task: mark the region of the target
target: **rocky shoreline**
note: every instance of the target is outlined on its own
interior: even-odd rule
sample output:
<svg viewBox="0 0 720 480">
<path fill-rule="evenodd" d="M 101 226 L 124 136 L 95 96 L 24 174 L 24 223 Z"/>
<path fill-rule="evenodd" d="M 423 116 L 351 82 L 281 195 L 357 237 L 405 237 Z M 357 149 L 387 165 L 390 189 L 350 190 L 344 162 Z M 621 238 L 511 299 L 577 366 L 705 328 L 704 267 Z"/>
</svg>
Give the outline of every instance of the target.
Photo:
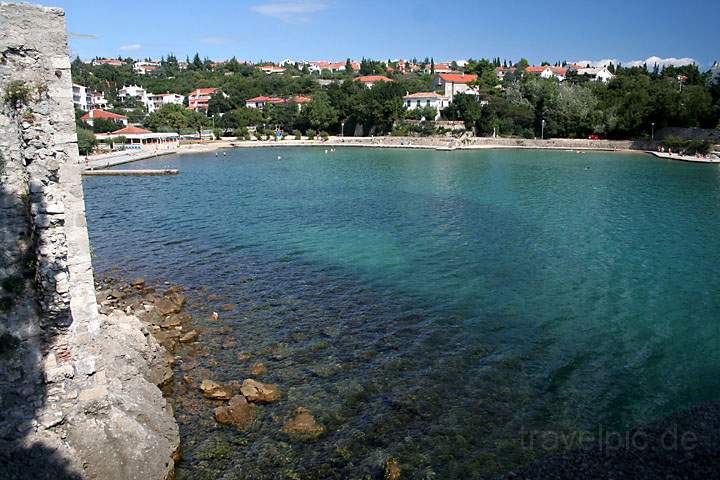
<svg viewBox="0 0 720 480">
<path fill-rule="evenodd" d="M 148 366 L 144 377 L 161 388 L 168 403 L 168 411 L 173 414 L 173 401 L 181 401 L 180 395 L 190 395 L 211 403 L 213 419 L 218 425 L 229 425 L 240 431 L 248 430 L 263 412 L 260 405 L 282 401 L 283 394 L 280 386 L 261 382 L 255 378 L 268 372 L 263 362 L 252 362 L 249 368 L 250 377 L 223 383 L 213 379 L 210 370 L 198 368 L 194 356 L 208 356 L 208 351 L 202 347 L 202 336 L 206 331 L 188 311 L 188 296 L 181 286 L 156 283 L 151 285 L 142 278 L 136 278 L 128 283 L 121 279 L 108 276 L 97 283 L 97 296 L 100 313 L 112 323 L 132 324 L 135 331 L 145 335 L 150 349 L 144 352 L 142 360 Z M 326 430 L 306 407 L 300 405 L 295 408 L 279 430 L 291 440 L 305 442 L 319 438 Z M 235 310 L 236 304 L 220 304 L 216 311 L 210 311 L 207 320 L 215 323 L 225 311 Z M 173 370 L 178 373 L 182 391 L 177 391 L 172 386 Z M 239 362 L 251 362 L 251 354 L 241 351 L 238 356 Z M 172 459 L 176 462 L 180 457 L 178 448 L 173 452 Z M 218 301 L 218 296 L 209 294 L 206 299 Z M 399 471 L 399 467 L 393 464 L 389 468 L 394 472 Z M 132 337 L 132 328 L 125 333 Z M 173 478 L 170 470 L 168 478 Z"/>
</svg>

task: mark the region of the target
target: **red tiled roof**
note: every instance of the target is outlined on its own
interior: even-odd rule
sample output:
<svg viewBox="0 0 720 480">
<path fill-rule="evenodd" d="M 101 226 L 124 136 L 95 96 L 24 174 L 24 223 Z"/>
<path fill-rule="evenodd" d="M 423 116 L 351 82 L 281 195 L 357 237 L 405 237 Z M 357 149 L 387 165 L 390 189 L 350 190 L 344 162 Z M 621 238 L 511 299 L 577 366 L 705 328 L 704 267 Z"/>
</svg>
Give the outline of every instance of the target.
<svg viewBox="0 0 720 480">
<path fill-rule="evenodd" d="M 476 74 L 449 73 L 445 74 L 439 74 L 440 78 L 447 82 L 458 83 L 470 83 L 478 79 Z"/>
<path fill-rule="evenodd" d="M 141 134 L 152 133 L 151 131 L 133 126 L 129 126 L 112 132 L 113 135 L 138 134 Z"/>
<path fill-rule="evenodd" d="M 89 112 L 85 114 L 81 118 L 81 120 L 85 120 L 98 118 L 115 119 L 117 120 L 122 119 L 127 119 L 126 116 L 98 109 L 94 109 Z"/>
<path fill-rule="evenodd" d="M 394 81 L 389 78 L 385 76 L 379 75 L 369 75 L 365 76 L 361 76 L 354 79 L 356 81 L 365 82 L 375 82 L 382 81 L 389 82 Z"/>
<path fill-rule="evenodd" d="M 282 98 L 276 97 L 259 96 L 246 100 L 246 102 L 255 102 L 276 103 L 283 103 L 288 101 Z"/>
<path fill-rule="evenodd" d="M 295 103 L 308 103 L 312 101 L 312 97 L 298 95 L 292 98 Z"/>
<path fill-rule="evenodd" d="M 188 94 L 188 96 L 199 95 L 210 95 L 216 92 L 218 88 L 214 88 L 210 87 L 212 88 L 198 88 Z"/>
<path fill-rule="evenodd" d="M 543 72 L 546 68 L 549 68 L 546 66 L 530 66 L 526 67 L 525 72 L 534 73 L 539 73 Z"/>
<path fill-rule="evenodd" d="M 415 93 L 404 96 L 403 98 L 439 98 L 443 96 L 435 92 L 417 92 L 419 93 Z"/>
</svg>

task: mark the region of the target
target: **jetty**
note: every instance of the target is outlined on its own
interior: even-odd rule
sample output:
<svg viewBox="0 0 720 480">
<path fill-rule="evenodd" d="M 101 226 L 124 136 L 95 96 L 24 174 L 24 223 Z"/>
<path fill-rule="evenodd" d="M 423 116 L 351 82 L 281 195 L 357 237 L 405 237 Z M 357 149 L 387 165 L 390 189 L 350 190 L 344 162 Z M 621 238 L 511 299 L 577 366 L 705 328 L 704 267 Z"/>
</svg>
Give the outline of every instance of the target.
<svg viewBox="0 0 720 480">
<path fill-rule="evenodd" d="M 120 176 L 151 176 L 174 175 L 179 173 L 179 169 L 104 169 L 100 170 L 86 170 L 82 171 L 82 175 L 91 176 L 113 176 L 111 175 Z"/>
</svg>

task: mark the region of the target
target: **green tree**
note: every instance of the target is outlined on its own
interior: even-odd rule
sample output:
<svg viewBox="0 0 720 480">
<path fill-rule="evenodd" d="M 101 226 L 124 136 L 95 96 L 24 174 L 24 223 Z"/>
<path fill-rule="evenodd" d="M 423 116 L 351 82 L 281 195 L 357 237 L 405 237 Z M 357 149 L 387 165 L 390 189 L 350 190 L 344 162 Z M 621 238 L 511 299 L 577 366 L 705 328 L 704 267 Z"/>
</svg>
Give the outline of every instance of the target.
<svg viewBox="0 0 720 480">
<path fill-rule="evenodd" d="M 453 102 L 444 110 L 444 114 L 448 119 L 458 121 L 464 121 L 467 130 L 475 130 L 476 124 L 481 117 L 481 110 L 477 95 L 458 94 L 453 97 Z"/>
<path fill-rule="evenodd" d="M 93 149 L 97 144 L 97 140 L 94 134 L 91 130 L 83 129 L 77 129 L 78 147 L 79 153 L 82 155 L 87 155 L 91 154 Z"/>
<path fill-rule="evenodd" d="M 307 122 L 313 129 L 320 130 L 327 130 L 338 122 L 337 112 L 332 106 L 326 93 L 324 92 L 319 92 L 314 96 L 312 101 L 304 106 L 302 113 Z"/>
</svg>

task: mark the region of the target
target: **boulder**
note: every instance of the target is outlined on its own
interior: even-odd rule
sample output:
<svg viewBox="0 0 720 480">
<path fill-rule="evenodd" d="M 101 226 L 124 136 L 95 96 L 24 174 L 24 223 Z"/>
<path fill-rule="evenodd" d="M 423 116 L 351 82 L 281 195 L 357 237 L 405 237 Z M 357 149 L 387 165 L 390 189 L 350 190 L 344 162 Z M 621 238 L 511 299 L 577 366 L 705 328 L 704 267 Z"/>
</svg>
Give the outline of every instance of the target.
<svg viewBox="0 0 720 480">
<path fill-rule="evenodd" d="M 155 303 L 155 307 L 159 314 L 165 316 L 173 314 L 180 313 L 182 306 L 174 302 L 167 298 L 159 298 Z"/>
<path fill-rule="evenodd" d="M 137 277 L 131 281 L 131 285 L 134 287 L 138 288 L 142 288 L 145 284 L 145 279 L 142 277 Z"/>
<path fill-rule="evenodd" d="M 189 343 L 197 341 L 199 336 L 197 331 L 195 330 L 191 330 L 180 337 L 179 341 L 182 343 Z"/>
<path fill-rule="evenodd" d="M 203 379 L 199 388 L 203 396 L 210 399 L 217 400 L 228 400 L 232 398 L 232 393 L 231 389 L 224 385 L 218 382 L 208 379 Z"/>
<path fill-rule="evenodd" d="M 211 316 L 211 320 L 216 321 L 217 321 L 219 317 L 217 312 L 212 312 Z"/>
<path fill-rule="evenodd" d="M 252 379 L 245 379 L 240 389 L 242 394 L 248 401 L 255 402 L 264 402 L 266 403 L 276 401 L 280 398 L 280 393 L 278 387 L 272 384 L 265 384 Z"/>
<path fill-rule="evenodd" d="M 215 419 L 218 423 L 233 425 L 240 429 L 245 429 L 251 424 L 254 418 L 254 407 L 241 395 L 235 395 L 230 400 L 228 405 L 215 408 L 213 411 Z"/>
<path fill-rule="evenodd" d="M 317 423 L 315 419 L 305 407 L 301 406 L 293 412 L 293 417 L 286 422 L 282 429 L 283 432 L 289 435 L 306 438 L 315 438 L 322 434 L 325 430 L 323 426 Z"/>
</svg>

